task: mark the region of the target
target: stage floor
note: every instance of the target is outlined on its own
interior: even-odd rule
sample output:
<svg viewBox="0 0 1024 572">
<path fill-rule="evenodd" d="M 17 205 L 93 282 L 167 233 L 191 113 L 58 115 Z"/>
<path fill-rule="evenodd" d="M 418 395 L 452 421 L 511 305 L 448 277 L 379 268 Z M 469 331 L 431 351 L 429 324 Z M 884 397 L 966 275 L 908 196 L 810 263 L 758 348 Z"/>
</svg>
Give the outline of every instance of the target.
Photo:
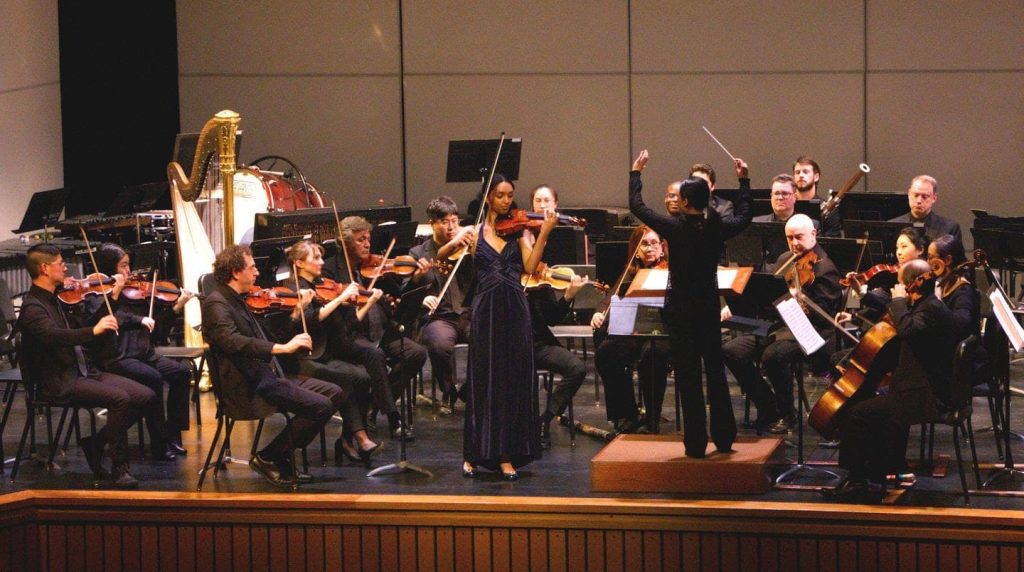
<svg viewBox="0 0 1024 572">
<path fill-rule="evenodd" d="M 434 473 L 431 478 L 413 472 L 367 478 L 367 468 L 347 463 L 340 468 L 333 465 L 333 442 L 340 431 L 340 421 L 329 424 L 327 467 L 321 467 L 321 450 L 316 440 L 309 449 L 311 472 L 318 482 L 300 487 L 299 493 L 454 495 L 590 498 L 667 499 L 695 500 L 702 499 L 811 503 L 826 502 L 813 488 L 830 485 L 830 479 L 810 476 L 791 482 L 807 488 L 774 488 L 761 495 L 668 494 L 654 493 L 595 493 L 591 491 L 590 462 L 606 443 L 581 433 L 572 448 L 567 427 L 552 426 L 552 447 L 541 459 L 520 470 L 522 478 L 513 484 L 502 481 L 499 475 L 481 471 L 478 479 L 465 479 L 461 473 L 462 403 L 453 417 L 439 417 L 426 404 L 416 407 L 415 428 L 416 440 L 407 446 L 407 460 Z M 171 463 L 132 459 L 132 472 L 141 482 L 140 491 L 193 492 L 197 486 L 198 472 L 216 428 L 213 393 L 202 393 L 203 426 L 195 425 L 183 436 L 188 455 Z M 29 489 L 92 489 L 92 480 L 80 450 L 72 444 L 67 454 L 56 457 L 60 472 L 47 472 L 41 463 L 23 460 L 16 483 L 10 483 L 10 462 L 6 465 L 0 491 L 7 492 Z M 918 475 L 918 483 L 898 500 L 902 505 L 946 507 L 964 506 L 955 465 L 951 462 L 944 478 Z M 281 493 L 242 464 L 231 464 L 215 479 L 210 474 L 204 485 L 203 492 L 238 493 Z M 574 400 L 576 420 L 606 429 L 604 404 L 595 401 L 592 355 L 590 375 Z M 992 432 L 977 432 L 991 424 L 985 400 L 977 399 L 973 418 L 981 466 L 1003 465 L 997 457 Z M 15 452 L 25 414 L 20 393 L 3 437 L 8 460 Z M 808 428 L 804 452 L 810 462 L 834 463 L 838 450 L 819 447 L 820 438 Z M 1024 497 L 971 496 L 972 508 L 1024 509 Z M 237 456 L 247 458 L 255 423 L 237 422 L 233 436 Z M 384 416 L 379 417 L 383 431 L 376 437 L 386 443 L 382 454 L 373 460 L 376 467 L 399 460 L 399 444 L 386 436 Z M 674 392 L 670 386 L 663 411 L 662 433 L 675 433 Z M 950 429 L 942 427 L 936 433 L 935 452 L 955 459 Z M 743 400 L 733 379 L 729 378 L 737 420 L 743 422 Z M 1013 404 L 1011 428 L 1024 430 L 1020 404 Z M 264 432 L 264 441 L 280 429 L 281 416 L 273 417 Z M 908 455 L 912 461 L 917 457 L 919 434 L 914 428 Z M 1024 464 L 1024 442 L 1013 439 L 1014 452 Z M 1024 490 L 1024 484 L 1006 482 L 995 490 Z M 814 394 L 809 397 L 812 405 L 823 386 L 814 379 Z M 1018 364 L 1013 367 L 1014 379 L 1020 380 L 1023 367 Z M 870 504 L 880 502 L 874 495 L 856 500 Z M 137 439 L 134 427 L 128 437 L 137 452 Z M 795 459 L 796 447 L 786 447 L 787 456 Z M 968 486 L 978 488 L 968 470 Z M 982 468 L 982 481 L 992 472 Z M 753 434 L 752 430 L 740 428 L 740 434 Z M 38 431 L 45 431 L 45 423 L 38 423 Z M 795 431 L 788 439 L 796 443 Z"/>
</svg>

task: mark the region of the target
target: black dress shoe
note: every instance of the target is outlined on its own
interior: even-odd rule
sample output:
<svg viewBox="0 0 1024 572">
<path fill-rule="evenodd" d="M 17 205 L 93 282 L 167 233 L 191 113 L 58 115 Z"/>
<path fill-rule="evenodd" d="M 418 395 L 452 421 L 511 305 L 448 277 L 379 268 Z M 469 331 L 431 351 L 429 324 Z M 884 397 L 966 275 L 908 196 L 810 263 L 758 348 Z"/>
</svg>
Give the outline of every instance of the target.
<svg viewBox="0 0 1024 572">
<path fill-rule="evenodd" d="M 178 456 L 187 456 L 187 451 L 180 442 L 168 441 L 167 448 L 168 446 L 168 450 Z"/>
<path fill-rule="evenodd" d="M 509 472 L 511 473 L 502 472 L 502 479 L 509 482 L 513 482 L 519 480 L 521 475 L 516 471 Z"/>
<path fill-rule="evenodd" d="M 296 484 L 295 480 L 287 478 L 283 476 L 278 466 L 274 463 L 266 460 L 257 454 L 252 457 L 249 463 L 250 467 L 273 485 L 279 487 L 290 487 Z"/>
<path fill-rule="evenodd" d="M 152 460 L 159 462 L 166 462 L 175 460 L 177 456 L 169 444 L 162 445 L 158 443 L 154 443 L 152 447 Z"/>
<path fill-rule="evenodd" d="M 89 437 L 83 437 L 80 441 L 80 446 L 85 456 L 88 466 L 95 476 L 104 478 L 107 474 L 102 465 L 102 445 L 95 436 Z"/>
<path fill-rule="evenodd" d="M 464 464 L 462 470 L 462 475 L 464 478 L 473 479 L 477 477 L 476 468 L 472 467 L 467 470 Z"/>
<path fill-rule="evenodd" d="M 351 462 L 359 462 L 360 460 L 357 455 L 353 454 L 348 447 L 345 447 L 345 442 L 343 441 L 344 437 L 340 437 L 334 442 L 335 466 L 343 466 L 345 458 L 346 459 Z"/>
<path fill-rule="evenodd" d="M 383 443 L 376 443 L 375 446 L 369 449 L 359 449 L 358 452 L 359 459 L 365 464 L 369 466 L 371 462 L 371 458 L 379 454 L 383 449 Z"/>
<path fill-rule="evenodd" d="M 850 498 L 866 491 L 870 488 L 867 480 L 856 478 L 848 478 L 832 489 L 822 489 L 821 493 L 827 500 L 841 500 Z"/>
<path fill-rule="evenodd" d="M 113 468 L 112 479 L 114 487 L 121 490 L 126 490 L 138 488 L 139 482 L 131 474 L 129 470 L 129 466 L 125 463 L 117 466 Z"/>
<path fill-rule="evenodd" d="M 767 429 L 772 434 L 779 435 L 786 434 L 791 431 L 793 427 L 795 427 L 797 421 L 794 415 L 781 418 Z"/>
</svg>

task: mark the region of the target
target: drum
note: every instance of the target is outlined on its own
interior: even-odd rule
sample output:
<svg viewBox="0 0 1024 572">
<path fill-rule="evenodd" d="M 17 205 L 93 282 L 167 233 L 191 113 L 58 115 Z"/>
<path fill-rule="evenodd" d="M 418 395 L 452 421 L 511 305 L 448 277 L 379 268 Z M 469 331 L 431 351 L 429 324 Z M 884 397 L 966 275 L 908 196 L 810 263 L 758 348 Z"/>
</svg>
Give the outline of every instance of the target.
<svg viewBox="0 0 1024 572">
<path fill-rule="evenodd" d="M 250 172 L 261 180 L 266 191 L 270 211 L 292 211 L 310 208 L 322 208 L 324 205 L 321 194 L 311 183 L 305 180 L 305 190 L 303 186 L 303 181 L 284 177 L 282 173 L 261 170 L 257 167 L 249 166 L 241 170 Z"/>
</svg>

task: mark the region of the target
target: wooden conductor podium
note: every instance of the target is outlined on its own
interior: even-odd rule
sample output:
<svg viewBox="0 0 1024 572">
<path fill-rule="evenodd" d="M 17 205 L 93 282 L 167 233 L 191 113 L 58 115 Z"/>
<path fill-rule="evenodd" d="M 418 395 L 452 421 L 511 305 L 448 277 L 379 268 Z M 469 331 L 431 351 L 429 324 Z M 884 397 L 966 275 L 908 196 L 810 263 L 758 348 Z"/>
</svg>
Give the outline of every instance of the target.
<svg viewBox="0 0 1024 572">
<path fill-rule="evenodd" d="M 642 435 L 624 434 L 617 437 L 591 460 L 592 492 L 635 492 L 745 494 L 763 494 L 772 487 L 771 466 L 785 464 L 783 439 L 779 437 L 738 437 L 730 453 L 718 453 L 713 443 L 709 443 L 706 458 L 696 459 L 685 456 L 682 438 L 678 435 Z"/>
</svg>

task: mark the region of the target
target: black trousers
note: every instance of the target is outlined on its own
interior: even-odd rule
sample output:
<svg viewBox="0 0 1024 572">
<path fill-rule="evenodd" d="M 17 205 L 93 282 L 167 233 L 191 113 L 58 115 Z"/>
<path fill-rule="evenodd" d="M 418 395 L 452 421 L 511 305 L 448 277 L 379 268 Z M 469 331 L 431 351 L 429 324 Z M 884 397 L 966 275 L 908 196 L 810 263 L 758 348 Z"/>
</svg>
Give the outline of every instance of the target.
<svg viewBox="0 0 1024 572">
<path fill-rule="evenodd" d="M 339 351 L 339 357 L 356 364 L 363 365 L 369 375 L 373 400 L 379 410 L 388 415 L 397 411 L 394 397 L 420 370 L 427 360 L 427 351 L 420 345 L 408 338 L 386 336 L 379 346 L 363 335 L 357 335 Z M 392 366 L 389 374 L 388 365 Z"/>
<path fill-rule="evenodd" d="M 633 388 L 632 371 L 635 364 L 642 394 L 648 414 L 648 428 L 656 430 L 660 419 L 670 361 L 670 346 L 667 341 L 651 340 L 621 336 L 612 336 L 605 339 L 598 347 L 595 354 L 595 366 L 604 386 L 607 418 L 614 421 L 636 418 L 638 409 Z"/>
<path fill-rule="evenodd" d="M 140 360 L 132 358 L 120 359 L 108 365 L 107 369 L 112 373 L 126 377 L 144 385 L 152 390 L 158 403 L 158 414 L 154 414 L 157 419 L 146 418 L 152 442 L 158 445 L 166 440 L 169 432 L 180 432 L 189 428 L 190 413 L 189 408 L 189 397 L 192 374 L 187 366 L 177 361 L 161 356 L 155 356 L 149 360 Z M 166 419 L 164 415 L 164 382 L 169 386 L 166 401 Z"/>
<path fill-rule="evenodd" d="M 761 419 L 767 420 L 794 415 L 793 377 L 791 365 L 795 360 L 802 359 L 804 355 L 798 343 L 794 340 L 787 339 L 771 341 L 748 334 L 742 334 L 722 345 L 722 352 L 725 363 L 736 378 L 742 389 L 754 404 Z M 755 366 L 754 362 L 760 356 L 767 382 Z"/>
<path fill-rule="evenodd" d="M 294 376 L 283 378 L 275 378 L 275 382 L 262 384 L 259 394 L 265 401 L 282 411 L 294 415 L 288 425 L 258 454 L 268 460 L 290 462 L 293 448 L 303 448 L 311 442 L 330 419 L 334 411 L 338 410 L 345 398 L 343 391 L 336 385 L 316 378 Z"/>
<path fill-rule="evenodd" d="M 437 319 L 432 320 L 421 328 L 420 341 L 427 350 L 431 365 L 432 375 L 444 392 L 452 392 L 455 388 L 455 382 L 453 353 L 455 345 L 459 343 L 469 343 L 470 335 L 470 320 L 461 318 L 457 320 Z"/>
<path fill-rule="evenodd" d="M 534 361 L 536 369 L 546 369 L 561 376 L 560 379 L 556 379 L 545 410 L 552 417 L 559 415 L 563 412 L 584 381 L 587 373 L 585 365 L 579 357 L 569 350 L 558 344 L 534 344 Z"/>
<path fill-rule="evenodd" d="M 342 403 L 339 410 L 343 420 L 343 429 L 346 434 L 350 435 L 355 432 L 365 429 L 364 414 L 369 403 L 370 395 L 370 379 L 369 375 L 364 367 L 333 358 L 326 354 L 320 360 L 298 359 L 298 372 L 300 376 L 316 378 L 330 382 L 341 388 L 347 398 Z"/>
<path fill-rule="evenodd" d="M 106 372 L 100 372 L 94 377 L 81 377 L 74 380 L 67 395 L 71 404 L 80 407 L 107 409 L 106 424 L 96 433 L 99 445 L 108 444 L 113 467 L 127 463 L 127 429 L 145 415 L 152 418 L 159 411 L 162 418 L 162 410 L 154 392 L 146 386 L 121 376 Z"/>
<path fill-rule="evenodd" d="M 682 402 L 685 449 L 688 455 L 704 456 L 708 441 L 707 419 L 702 382 L 702 366 L 707 379 L 711 439 L 719 450 L 730 450 L 737 433 L 736 424 L 723 366 L 719 315 L 716 307 L 714 312 L 707 311 L 691 315 L 678 316 L 666 312 L 664 321 L 669 331 L 677 382 Z"/>
<path fill-rule="evenodd" d="M 915 392 L 904 392 L 874 397 L 851 405 L 840 428 L 841 432 L 839 466 L 848 470 L 850 478 L 880 480 L 888 474 L 903 472 L 906 467 L 906 451 L 911 423 L 906 422 L 922 409 L 923 400 L 930 399 L 927 391 Z"/>
</svg>

